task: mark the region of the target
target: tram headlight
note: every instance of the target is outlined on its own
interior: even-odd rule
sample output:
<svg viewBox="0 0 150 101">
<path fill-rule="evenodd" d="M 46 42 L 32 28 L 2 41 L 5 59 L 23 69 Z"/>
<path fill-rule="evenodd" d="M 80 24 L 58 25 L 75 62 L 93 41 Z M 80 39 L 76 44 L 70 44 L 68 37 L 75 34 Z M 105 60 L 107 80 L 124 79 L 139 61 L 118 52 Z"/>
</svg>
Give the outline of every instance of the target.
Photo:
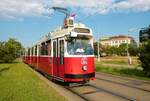
<svg viewBox="0 0 150 101">
<path fill-rule="evenodd" d="M 87 71 L 87 66 L 84 65 L 82 68 L 84 71 Z"/>
</svg>

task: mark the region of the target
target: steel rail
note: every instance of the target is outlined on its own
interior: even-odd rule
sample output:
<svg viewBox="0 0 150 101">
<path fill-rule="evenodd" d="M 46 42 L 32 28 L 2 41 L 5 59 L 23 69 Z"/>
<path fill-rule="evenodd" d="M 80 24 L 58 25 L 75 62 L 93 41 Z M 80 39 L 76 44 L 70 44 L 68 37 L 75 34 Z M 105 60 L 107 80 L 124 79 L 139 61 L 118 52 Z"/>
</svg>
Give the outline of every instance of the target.
<svg viewBox="0 0 150 101">
<path fill-rule="evenodd" d="M 134 80 L 131 78 L 126 78 L 116 75 L 108 74 L 104 73 L 100 73 L 96 72 L 96 74 L 101 75 L 108 76 L 109 77 L 113 77 L 121 79 L 126 80 L 133 82 L 141 82 L 146 84 L 150 84 L 150 82 L 148 81 L 138 80 Z"/>
<path fill-rule="evenodd" d="M 127 100 L 132 101 L 138 101 L 136 99 L 128 97 L 124 95 L 115 93 L 111 91 L 101 88 L 98 87 L 90 84 L 88 85 L 90 86 L 101 91 L 103 91 L 107 93 L 109 93 L 113 95 Z"/>
<path fill-rule="evenodd" d="M 134 86 L 122 83 L 116 82 L 118 81 L 113 81 L 100 78 L 101 77 L 96 77 L 97 80 L 102 80 L 108 82 L 117 84 L 122 85 L 128 87 L 133 88 L 144 91 L 149 92 L 150 92 L 150 90 L 148 90 Z"/>
</svg>

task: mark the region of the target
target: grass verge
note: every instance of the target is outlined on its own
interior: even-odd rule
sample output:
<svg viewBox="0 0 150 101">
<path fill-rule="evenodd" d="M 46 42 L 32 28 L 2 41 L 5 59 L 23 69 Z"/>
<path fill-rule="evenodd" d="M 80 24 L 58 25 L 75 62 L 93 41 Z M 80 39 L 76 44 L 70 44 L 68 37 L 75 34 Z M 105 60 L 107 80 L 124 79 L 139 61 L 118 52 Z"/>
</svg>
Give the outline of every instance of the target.
<svg viewBox="0 0 150 101">
<path fill-rule="evenodd" d="M 59 94 L 52 88 L 49 86 L 43 81 L 35 74 L 31 71 L 30 70 L 28 66 L 22 63 L 17 61 L 17 62 L 9 64 L 0 64 L 0 101 L 66 101 L 66 99 Z"/>
<path fill-rule="evenodd" d="M 116 67 L 118 68 L 113 68 L 109 66 L 104 66 L 97 62 L 96 62 L 95 66 L 96 68 L 97 73 L 98 72 L 102 72 L 111 74 L 116 75 L 130 77 L 135 78 L 143 80 L 150 80 L 150 78 L 146 76 L 142 70 L 143 69 L 136 68 L 138 67 L 133 68 L 129 68 L 119 67 L 120 68 Z"/>
<path fill-rule="evenodd" d="M 122 65 L 128 65 L 128 57 L 124 56 L 109 56 L 105 57 L 101 57 L 101 63 L 113 64 Z M 132 61 L 132 65 L 135 66 L 139 65 L 139 62 L 138 57 L 131 57 Z M 95 60 L 97 60 L 96 58 Z"/>
</svg>

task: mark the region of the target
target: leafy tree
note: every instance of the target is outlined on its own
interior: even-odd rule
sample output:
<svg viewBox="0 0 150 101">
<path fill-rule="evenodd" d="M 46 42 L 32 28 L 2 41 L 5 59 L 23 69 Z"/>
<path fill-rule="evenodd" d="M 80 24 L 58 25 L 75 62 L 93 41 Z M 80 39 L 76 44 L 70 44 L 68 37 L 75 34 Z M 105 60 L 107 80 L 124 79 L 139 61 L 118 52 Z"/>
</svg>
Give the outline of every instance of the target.
<svg viewBox="0 0 150 101">
<path fill-rule="evenodd" d="M 118 48 L 119 52 L 118 50 L 118 54 L 122 56 L 126 56 L 127 54 L 127 44 L 123 43 L 125 44 L 121 44 Z"/>
<path fill-rule="evenodd" d="M 131 56 L 137 56 L 139 52 L 139 48 L 137 48 L 137 47 L 133 45 L 129 45 L 129 49 L 128 49 Z"/>
<path fill-rule="evenodd" d="M 8 63 L 9 62 L 14 62 L 12 61 L 19 57 L 20 53 L 21 48 L 22 49 L 21 43 L 17 41 L 14 39 L 10 38 L 8 41 L 4 42 L 0 42 L 0 48 L 1 46 L 0 51 L 0 55 L 1 59 L 0 57 L 0 62 L 4 62 Z"/>
<path fill-rule="evenodd" d="M 4 55 L 4 44 L 5 46 L 4 42 L 0 42 L 0 55 L 1 59 L 0 57 L 0 62 L 2 62 L 2 58 Z"/>
<path fill-rule="evenodd" d="M 150 76 L 150 40 L 147 41 L 147 42 L 140 47 L 140 53 L 139 58 L 141 62 L 141 65 L 145 74 L 149 76 Z"/>
<path fill-rule="evenodd" d="M 119 47 L 113 46 L 108 46 L 106 47 L 100 46 L 101 53 L 106 53 L 108 55 L 117 55 L 126 56 L 127 54 L 127 44 L 123 43 L 125 44 L 121 44 Z M 134 56 L 138 55 L 138 48 L 132 45 L 128 45 L 128 50 L 130 54 L 130 55 Z"/>
<path fill-rule="evenodd" d="M 106 54 L 109 55 L 117 55 L 118 51 L 118 48 L 114 46 L 107 46 L 106 50 Z"/>
<path fill-rule="evenodd" d="M 94 55 L 98 56 L 97 55 L 97 51 L 98 47 L 97 42 L 94 42 Z"/>
</svg>

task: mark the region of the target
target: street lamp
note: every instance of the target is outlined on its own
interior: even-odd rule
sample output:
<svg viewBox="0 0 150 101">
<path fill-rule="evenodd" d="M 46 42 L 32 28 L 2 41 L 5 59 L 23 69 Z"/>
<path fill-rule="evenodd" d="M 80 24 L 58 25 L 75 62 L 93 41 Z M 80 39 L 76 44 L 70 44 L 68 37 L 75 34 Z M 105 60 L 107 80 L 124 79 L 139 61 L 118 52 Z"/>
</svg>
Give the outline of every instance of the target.
<svg viewBox="0 0 150 101">
<path fill-rule="evenodd" d="M 97 50 L 98 58 L 98 62 L 100 62 L 100 58 L 99 49 L 99 34 L 97 34 L 98 38 L 97 42 L 98 46 L 97 44 L 98 47 Z"/>
<path fill-rule="evenodd" d="M 129 49 L 128 51 L 129 47 L 128 45 L 129 43 L 129 33 L 128 31 L 128 35 L 127 38 L 128 36 L 127 45 L 127 52 L 128 62 L 131 66 L 132 63 L 132 60 L 130 56 Z"/>
</svg>

